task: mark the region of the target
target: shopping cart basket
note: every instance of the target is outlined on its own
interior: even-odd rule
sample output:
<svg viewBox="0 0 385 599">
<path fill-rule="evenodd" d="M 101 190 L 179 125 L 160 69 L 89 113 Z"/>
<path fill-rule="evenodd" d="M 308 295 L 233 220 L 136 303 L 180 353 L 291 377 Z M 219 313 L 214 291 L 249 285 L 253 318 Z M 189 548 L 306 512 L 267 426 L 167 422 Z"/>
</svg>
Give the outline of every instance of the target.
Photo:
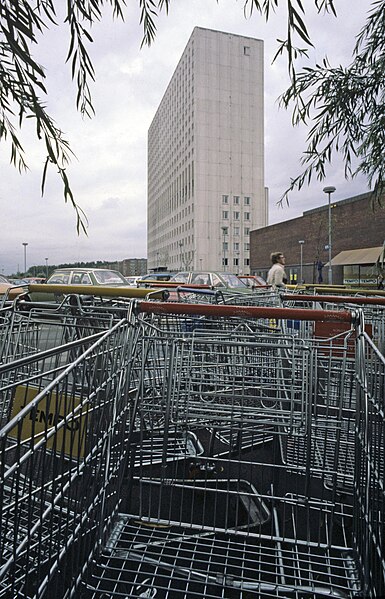
<svg viewBox="0 0 385 599">
<path fill-rule="evenodd" d="M 142 302 L 140 309 L 153 316 L 140 322 L 142 341 L 138 345 L 144 380 L 139 382 L 129 434 L 128 494 L 114 528 L 96 559 L 84 587 L 84 597 L 154 597 L 158 598 L 223 597 L 251 598 L 290 597 L 297 599 L 329 597 L 381 597 L 384 578 L 381 511 L 376 508 L 384 505 L 383 468 L 374 469 L 370 460 L 379 439 L 383 451 L 384 427 L 377 409 L 376 437 L 366 436 L 360 450 L 349 443 L 349 450 L 363 455 L 359 466 L 345 477 L 347 454 L 343 438 L 347 418 L 350 425 L 352 417 L 346 396 L 340 403 L 333 385 L 330 400 L 318 379 L 325 380 L 326 357 L 334 369 L 333 347 L 341 358 L 341 345 L 282 336 L 254 332 L 230 334 L 228 322 L 210 338 L 202 327 L 171 334 L 161 331 L 167 311 L 198 316 L 220 317 L 295 319 L 320 319 L 353 323 L 357 315 L 346 312 L 249 308 L 202 306 L 150 306 Z M 193 433 L 204 450 L 193 458 L 187 449 L 174 460 L 169 452 L 170 440 L 182 432 Z M 357 447 L 360 425 L 366 430 L 367 411 L 366 382 L 358 377 L 366 413 L 357 417 L 361 423 L 350 431 Z M 288 464 L 285 448 L 290 440 L 301 438 L 303 450 Z M 314 423 L 322 417 L 325 424 L 316 432 L 323 440 L 322 456 L 315 459 Z M 162 436 L 163 444 L 152 460 L 148 447 Z M 372 396 L 383 406 L 379 380 L 375 379 Z M 361 374 L 362 349 L 359 344 L 355 365 Z M 339 389 L 344 388 L 346 371 L 339 369 Z M 377 367 L 384 373 L 384 359 L 376 353 Z M 375 499 L 375 516 L 369 515 L 371 499 Z M 371 479 L 377 481 L 375 491 L 367 487 Z M 159 315 L 158 325 L 154 325 L 153 311 Z M 370 557 L 376 553 L 376 563 L 372 566 Z M 361 343 L 362 330 L 357 331 Z"/>
<path fill-rule="evenodd" d="M 97 307 L 88 308 L 83 306 L 81 300 L 78 296 L 68 296 L 61 304 L 49 303 L 35 303 L 28 301 L 20 300 L 0 311 L 0 363 L 10 362 L 21 357 L 31 355 L 37 352 L 67 344 L 75 340 L 109 329 L 116 318 L 112 310 L 107 311 Z M 121 312 L 119 320 L 123 317 Z"/>
<path fill-rule="evenodd" d="M 63 597 L 85 567 L 121 501 L 120 492 L 126 457 L 125 445 L 131 401 L 129 384 L 132 352 L 130 348 L 132 327 L 125 319 L 107 330 L 3 364 L 0 368 L 1 427 L 0 432 L 0 597 L 13 598 Z"/>
</svg>

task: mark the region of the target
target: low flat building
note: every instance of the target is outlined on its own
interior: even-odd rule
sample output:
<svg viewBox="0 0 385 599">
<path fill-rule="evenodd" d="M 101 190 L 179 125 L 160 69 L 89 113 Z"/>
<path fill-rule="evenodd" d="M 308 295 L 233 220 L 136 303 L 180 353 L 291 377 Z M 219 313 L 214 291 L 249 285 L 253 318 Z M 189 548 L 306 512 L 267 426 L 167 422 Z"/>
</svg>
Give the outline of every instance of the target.
<svg viewBox="0 0 385 599">
<path fill-rule="evenodd" d="M 371 192 L 348 198 L 331 204 L 331 221 L 332 241 L 331 245 L 332 265 L 332 284 L 367 284 L 374 283 L 377 275 L 377 261 L 382 262 L 385 236 L 385 197 L 382 207 L 375 202 Z M 327 205 L 307 211 L 300 217 L 251 231 L 250 238 L 250 261 L 251 273 L 265 277 L 270 267 L 270 253 L 276 251 L 284 253 L 286 258 L 286 270 L 291 283 L 299 283 L 301 279 L 307 283 L 328 283 L 329 233 L 329 209 Z"/>
</svg>

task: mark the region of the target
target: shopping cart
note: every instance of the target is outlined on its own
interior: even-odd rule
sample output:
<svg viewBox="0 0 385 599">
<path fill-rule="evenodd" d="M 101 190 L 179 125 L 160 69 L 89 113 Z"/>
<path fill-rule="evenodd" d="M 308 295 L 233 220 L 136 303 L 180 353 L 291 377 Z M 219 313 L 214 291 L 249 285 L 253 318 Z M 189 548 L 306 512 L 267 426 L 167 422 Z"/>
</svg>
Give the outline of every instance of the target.
<svg viewBox="0 0 385 599">
<path fill-rule="evenodd" d="M 1 552 L 0 597 L 61 598 L 151 597 L 173 599 L 196 597 L 320 599 L 326 597 L 379 599 L 384 593 L 384 395 L 385 361 L 365 332 L 361 312 L 141 302 L 120 321 L 113 320 L 108 329 L 85 331 L 68 342 L 9 361 L 0 366 L 0 399 L 3 407 L 0 434 Z M 265 331 L 264 320 L 346 323 L 345 338 L 320 339 L 286 334 L 283 327 Z"/>
<path fill-rule="evenodd" d="M 143 365 L 128 434 L 128 492 L 110 535 L 94 558 L 83 588 L 84 597 L 154 597 L 158 598 L 223 597 L 251 598 L 290 597 L 297 599 L 380 597 L 383 592 L 385 576 L 383 544 L 384 468 L 383 382 L 385 362 L 366 337 L 358 313 L 200 305 L 151 305 L 142 301 L 138 309 L 146 315 L 137 319 L 141 337 L 136 358 Z M 351 370 L 342 367 L 349 356 L 349 341 L 319 340 L 267 333 L 240 327 L 235 319 L 264 318 L 344 322 L 357 331 L 356 376 L 359 392 L 351 381 Z M 185 326 L 170 328 L 170 315 L 183 321 L 187 317 L 213 319 L 218 329 L 207 334 L 203 325 L 187 330 Z M 184 433 L 186 441 L 174 459 L 174 439 Z M 203 451 L 192 450 L 186 439 L 192 434 Z M 366 360 L 369 351 L 374 352 L 370 366 Z M 369 377 L 371 393 L 366 392 Z M 234 319 L 231 332 L 229 318 Z"/>
<path fill-rule="evenodd" d="M 64 597 L 70 587 L 76 589 L 77 580 L 96 549 L 121 501 L 121 490 L 127 454 L 125 450 L 132 395 L 129 384 L 134 378 L 130 373 L 132 362 L 132 325 L 125 319 L 104 330 L 75 338 L 67 343 L 23 356 L 0 365 L 0 516 L 0 598 Z"/>
<path fill-rule="evenodd" d="M 23 300 L 15 302 L 4 309 L 0 310 L 0 363 L 9 362 L 37 352 L 67 344 L 78 339 L 109 329 L 114 321 L 114 314 L 111 310 L 107 311 L 95 306 L 90 309 L 84 306 L 78 296 L 68 296 L 61 304 L 49 303 L 35 303 Z"/>
<path fill-rule="evenodd" d="M 352 309 L 358 306 L 362 311 L 365 318 L 366 330 L 382 353 L 385 354 L 385 297 L 381 296 L 368 295 L 347 295 L 345 292 L 340 295 L 331 295 L 323 294 L 319 295 L 299 294 L 283 294 L 282 299 L 283 305 L 292 307 L 297 306 L 306 307 L 314 309 L 341 310 Z"/>
</svg>

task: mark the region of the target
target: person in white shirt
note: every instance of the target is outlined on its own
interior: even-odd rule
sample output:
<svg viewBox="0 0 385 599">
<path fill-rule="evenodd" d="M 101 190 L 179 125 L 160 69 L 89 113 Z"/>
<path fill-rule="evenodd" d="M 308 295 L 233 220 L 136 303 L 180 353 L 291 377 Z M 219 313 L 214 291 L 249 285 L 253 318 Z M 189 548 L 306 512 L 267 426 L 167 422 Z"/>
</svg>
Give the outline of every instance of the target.
<svg viewBox="0 0 385 599">
<path fill-rule="evenodd" d="M 284 267 L 285 265 L 285 256 L 280 252 L 275 252 L 271 254 L 272 267 L 269 269 L 267 280 L 267 284 L 272 286 L 275 290 L 283 287 L 287 282 L 287 278 Z"/>
</svg>

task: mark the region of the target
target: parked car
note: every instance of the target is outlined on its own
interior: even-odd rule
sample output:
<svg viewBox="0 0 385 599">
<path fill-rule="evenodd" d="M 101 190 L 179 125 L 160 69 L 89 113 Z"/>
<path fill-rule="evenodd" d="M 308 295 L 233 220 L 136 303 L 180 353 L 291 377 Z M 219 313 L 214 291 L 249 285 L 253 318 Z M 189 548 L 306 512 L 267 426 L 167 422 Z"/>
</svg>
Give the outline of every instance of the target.
<svg viewBox="0 0 385 599">
<path fill-rule="evenodd" d="M 127 282 L 130 286 L 136 287 L 137 285 L 138 280 L 142 279 L 141 278 L 140 276 L 126 276 L 125 278 Z"/>
<path fill-rule="evenodd" d="M 33 284 L 41 284 L 46 282 L 46 277 L 25 277 L 24 280 L 25 281 L 28 283 Z"/>
<path fill-rule="evenodd" d="M 170 279 L 170 283 L 175 282 L 187 285 L 206 285 L 212 288 L 218 289 L 222 288 L 233 289 L 239 291 L 247 291 L 248 289 L 244 283 L 234 274 L 224 272 L 202 271 L 193 271 L 189 272 L 180 272 L 176 274 Z"/>
<path fill-rule="evenodd" d="M 6 295 L 8 299 L 13 299 L 22 293 L 27 291 L 27 284 L 24 282 L 25 287 L 16 286 L 24 283 L 19 283 L 16 284 L 9 280 L 4 276 L 0 274 L 0 295 L 2 298 Z"/>
<path fill-rule="evenodd" d="M 164 272 L 156 272 L 154 273 L 150 273 L 142 276 L 138 278 L 137 284 L 138 286 L 149 285 L 154 282 L 165 282 L 169 281 L 172 277 L 174 273 Z"/>
<path fill-rule="evenodd" d="M 148 274 L 141 277 L 139 278 L 142 280 L 149 280 L 168 281 L 173 275 L 173 273 L 167 272 L 155 272 L 153 273 L 148 273 Z"/>
<path fill-rule="evenodd" d="M 47 284 L 74 285 L 93 285 L 118 286 L 127 286 L 128 283 L 125 277 L 118 271 L 99 268 L 94 269 L 86 268 L 63 268 L 55 270 L 47 280 Z"/>
<path fill-rule="evenodd" d="M 238 275 L 238 277 L 246 286 L 250 288 L 261 287 L 265 287 L 267 286 L 267 282 L 260 276 L 256 275 Z"/>
</svg>

